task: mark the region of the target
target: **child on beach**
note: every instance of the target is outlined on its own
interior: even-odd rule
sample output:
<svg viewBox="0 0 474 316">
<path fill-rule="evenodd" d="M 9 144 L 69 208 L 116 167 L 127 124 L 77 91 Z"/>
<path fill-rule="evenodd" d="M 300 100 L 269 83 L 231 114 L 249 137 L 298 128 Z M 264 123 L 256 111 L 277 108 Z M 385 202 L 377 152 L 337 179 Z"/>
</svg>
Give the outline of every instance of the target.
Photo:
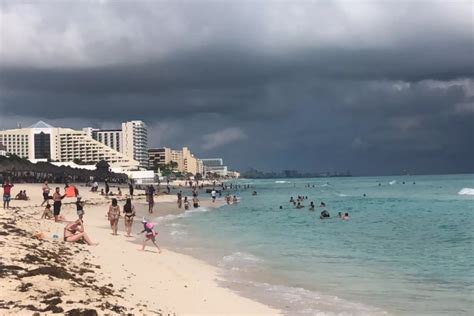
<svg viewBox="0 0 474 316">
<path fill-rule="evenodd" d="M 83 219 L 84 212 L 83 208 L 85 203 L 82 200 L 81 196 L 77 196 L 77 200 L 75 204 L 76 204 L 76 209 L 78 217 L 82 222 Z"/>
<path fill-rule="evenodd" d="M 120 215 L 120 206 L 119 208 L 117 199 L 113 198 L 112 201 L 111 205 L 109 206 L 109 210 L 107 214 L 107 216 L 109 220 L 112 231 L 112 235 L 117 236 L 118 224 L 119 219 Z"/>
<path fill-rule="evenodd" d="M 52 212 L 51 209 L 51 205 L 49 204 L 47 204 L 44 211 L 43 212 L 41 219 L 48 219 L 48 220 L 53 218 L 54 217 Z"/>
<path fill-rule="evenodd" d="M 143 221 L 144 227 L 144 228 L 142 232 L 141 233 L 145 232 L 145 239 L 143 242 L 141 250 L 143 251 L 145 250 L 146 242 L 150 240 L 152 241 L 152 242 L 158 250 L 160 254 L 162 252 L 160 248 L 156 242 L 156 237 L 158 233 L 154 230 L 154 225 L 145 220 Z"/>
</svg>

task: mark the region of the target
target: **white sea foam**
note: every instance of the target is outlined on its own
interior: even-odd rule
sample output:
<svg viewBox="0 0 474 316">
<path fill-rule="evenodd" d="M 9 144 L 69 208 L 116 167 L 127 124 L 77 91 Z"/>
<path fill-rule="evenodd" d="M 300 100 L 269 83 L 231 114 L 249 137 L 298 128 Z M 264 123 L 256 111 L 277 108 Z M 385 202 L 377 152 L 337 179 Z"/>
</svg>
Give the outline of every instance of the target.
<svg viewBox="0 0 474 316">
<path fill-rule="evenodd" d="M 183 236 L 187 235 L 187 232 L 183 231 L 174 230 L 170 232 L 170 235 L 173 236 Z"/>
<path fill-rule="evenodd" d="M 460 195 L 474 195 L 474 188 L 464 188 L 457 193 Z"/>
<path fill-rule="evenodd" d="M 242 252 L 235 252 L 230 255 L 226 256 L 223 257 L 223 263 L 225 266 L 229 266 L 229 265 L 233 266 L 237 265 L 252 266 L 256 265 L 264 261 L 264 260 L 253 255 L 248 253 Z"/>
<path fill-rule="evenodd" d="M 200 207 L 195 209 L 185 211 L 184 213 L 178 214 L 171 214 L 159 217 L 158 216 L 155 220 L 158 222 L 162 222 L 175 220 L 180 218 L 184 218 L 192 216 L 192 214 L 197 213 L 209 212 L 212 209 L 204 207 Z"/>
<path fill-rule="evenodd" d="M 290 183 L 287 181 L 277 180 L 279 181 L 275 181 L 275 183 L 280 184 Z"/>
<path fill-rule="evenodd" d="M 393 185 L 397 183 L 397 181 L 395 180 L 393 180 L 388 183 L 391 185 Z"/>
<path fill-rule="evenodd" d="M 289 306 L 291 311 L 299 315 L 329 315 L 333 316 L 350 315 L 388 315 L 388 313 L 377 308 L 363 304 L 349 301 L 340 298 L 336 296 L 322 294 L 317 292 L 311 291 L 303 288 L 255 282 L 249 282 L 252 286 L 257 288 L 257 292 L 278 302 L 277 305 Z"/>
</svg>

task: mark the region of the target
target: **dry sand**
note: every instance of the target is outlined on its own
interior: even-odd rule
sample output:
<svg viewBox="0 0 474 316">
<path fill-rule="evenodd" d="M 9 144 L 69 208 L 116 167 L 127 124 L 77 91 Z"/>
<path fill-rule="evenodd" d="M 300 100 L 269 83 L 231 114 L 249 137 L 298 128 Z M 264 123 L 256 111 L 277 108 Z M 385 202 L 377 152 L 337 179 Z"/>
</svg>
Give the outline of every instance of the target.
<svg viewBox="0 0 474 316">
<path fill-rule="evenodd" d="M 267 315 L 281 314 L 277 310 L 243 297 L 228 289 L 220 287 L 217 282 L 219 272 L 217 268 L 194 258 L 164 249 L 161 255 L 150 243 L 144 252 L 140 250 L 135 238 L 126 238 L 122 217 L 119 224 L 119 236 L 113 236 L 105 216 L 109 200 L 79 185 L 80 194 L 86 202 L 84 221 L 85 230 L 98 246 L 64 243 L 62 237 L 64 224 L 40 219 L 43 209 L 40 205 L 42 201 L 40 184 L 16 184 L 12 192 L 14 196 L 20 190 L 27 190 L 31 201 L 12 201 L 10 210 L 0 210 L 0 245 L 2 249 L 2 257 L 0 261 L 0 314 L 30 314 L 34 311 L 51 313 L 56 312 L 83 312 L 87 310 L 93 314 L 93 310 L 100 314 L 116 313 L 178 315 L 201 314 Z M 172 204 L 176 197 L 163 195 L 157 198 L 155 216 L 179 212 Z M 64 199 L 62 214 L 69 220 L 77 219 L 73 198 Z M 32 237 L 37 230 L 44 234 L 44 240 L 37 240 Z M 143 196 L 134 200 L 134 205 L 147 204 Z M 133 235 L 138 234 L 141 224 L 134 225 Z M 54 241 L 52 235 L 59 234 L 59 241 Z M 137 215 L 136 222 L 142 218 Z"/>
</svg>

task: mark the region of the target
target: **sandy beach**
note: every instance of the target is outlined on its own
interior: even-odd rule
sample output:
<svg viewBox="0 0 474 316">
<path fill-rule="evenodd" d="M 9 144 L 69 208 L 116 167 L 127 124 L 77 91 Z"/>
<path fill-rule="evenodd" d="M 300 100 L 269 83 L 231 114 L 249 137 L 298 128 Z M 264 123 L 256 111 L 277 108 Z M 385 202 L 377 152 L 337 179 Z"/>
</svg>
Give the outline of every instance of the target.
<svg viewBox="0 0 474 316">
<path fill-rule="evenodd" d="M 0 238 L 2 253 L 0 264 L 0 307 L 2 314 L 31 314 L 35 312 L 77 315 L 86 312 L 102 314 L 119 313 L 168 315 L 219 314 L 275 315 L 280 312 L 262 304 L 240 296 L 234 292 L 218 285 L 218 268 L 191 257 L 164 249 L 161 255 L 150 243 L 144 252 L 137 243 L 143 236 L 137 236 L 141 229 L 140 219 L 147 214 L 137 214 L 132 239 L 125 236 L 123 218 L 119 219 L 119 236 L 113 236 L 106 215 L 110 201 L 99 194 L 89 192 L 88 188 L 78 186 L 81 195 L 86 203 L 84 221 L 85 230 L 92 240 L 100 245 L 94 246 L 62 242 L 64 224 L 40 218 L 44 208 L 39 206 L 42 202 L 41 184 L 17 184 L 13 189 L 13 196 L 21 190 L 27 190 L 30 201 L 12 201 L 10 210 L 1 210 L 0 223 L 2 227 Z M 161 195 L 156 198 L 154 217 L 180 212 L 174 204 L 176 195 Z M 71 221 L 76 219 L 75 198 L 65 198 L 61 214 Z M 137 210 L 146 205 L 145 197 L 141 196 L 133 200 Z M 38 240 L 33 236 L 40 231 L 44 240 Z M 59 234 L 59 241 L 52 237 Z M 201 201 L 205 204 L 211 201 Z"/>
</svg>

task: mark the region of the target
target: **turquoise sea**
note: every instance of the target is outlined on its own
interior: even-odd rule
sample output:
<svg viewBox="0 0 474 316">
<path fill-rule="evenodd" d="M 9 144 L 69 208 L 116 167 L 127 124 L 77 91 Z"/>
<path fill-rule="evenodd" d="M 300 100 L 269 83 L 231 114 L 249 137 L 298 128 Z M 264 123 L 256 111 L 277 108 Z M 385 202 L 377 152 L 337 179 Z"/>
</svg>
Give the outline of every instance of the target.
<svg viewBox="0 0 474 316">
<path fill-rule="evenodd" d="M 472 315 L 474 304 L 474 175 L 367 177 L 265 180 L 238 180 L 234 184 L 250 184 L 253 189 L 231 190 L 241 201 L 236 205 L 226 205 L 217 209 L 201 208 L 181 215 L 158 218 L 161 241 L 166 247 L 201 258 L 221 267 L 221 283 L 247 296 L 279 308 L 289 315 Z M 308 196 L 302 203 L 307 207 L 312 200 L 317 206 L 324 201 L 332 219 L 319 220 L 320 207 L 313 213 L 306 208 L 296 210 L 288 200 L 299 195 Z M 346 222 L 335 217 L 339 211 L 350 213 L 351 219 Z M 256 197 L 251 194 L 254 189 L 259 193 Z"/>
</svg>

